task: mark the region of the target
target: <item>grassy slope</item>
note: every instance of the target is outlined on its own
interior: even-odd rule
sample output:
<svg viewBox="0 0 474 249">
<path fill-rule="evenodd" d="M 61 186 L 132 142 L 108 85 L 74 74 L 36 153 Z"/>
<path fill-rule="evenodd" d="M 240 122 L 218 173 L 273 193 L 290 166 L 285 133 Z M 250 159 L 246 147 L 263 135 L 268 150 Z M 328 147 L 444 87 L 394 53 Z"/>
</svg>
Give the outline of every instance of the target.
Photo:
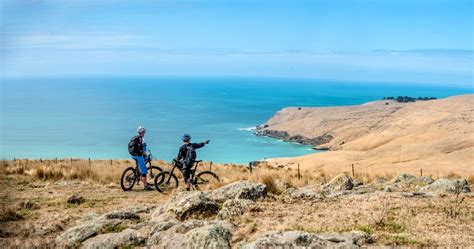
<svg viewBox="0 0 474 249">
<path fill-rule="evenodd" d="M 389 105 L 384 101 L 373 102 L 358 106 L 323 108 L 285 108 L 268 121 L 268 129 L 282 131 L 286 131 L 291 135 L 303 135 L 307 137 L 315 137 L 327 132 L 331 133 L 335 138 L 329 143 L 323 146 L 331 147 L 331 152 L 314 154 L 296 158 L 285 158 L 272 160 L 273 164 L 295 166 L 299 163 L 302 169 L 316 170 L 321 169 L 327 172 L 337 173 L 350 170 L 350 165 L 354 164 L 358 172 L 372 174 L 390 174 L 402 172 L 410 172 L 416 174 L 422 169 L 425 174 L 437 177 L 454 173 L 468 177 L 474 174 L 474 95 L 462 95 L 444 99 L 404 104 L 388 101 Z"/>
</svg>

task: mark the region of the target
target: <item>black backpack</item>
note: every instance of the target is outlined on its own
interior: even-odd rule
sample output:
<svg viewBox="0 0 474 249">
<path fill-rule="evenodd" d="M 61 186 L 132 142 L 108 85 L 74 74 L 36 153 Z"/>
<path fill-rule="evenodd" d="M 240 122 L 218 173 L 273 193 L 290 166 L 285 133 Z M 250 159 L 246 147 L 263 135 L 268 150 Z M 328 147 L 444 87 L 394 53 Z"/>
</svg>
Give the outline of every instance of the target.
<svg viewBox="0 0 474 249">
<path fill-rule="evenodd" d="M 133 156 L 138 156 L 142 154 L 141 147 L 139 143 L 140 139 L 138 137 L 140 136 L 135 136 L 133 137 L 132 137 L 128 144 L 128 149 L 129 153 Z"/>
<path fill-rule="evenodd" d="M 191 145 L 190 145 L 186 147 L 186 151 L 185 164 L 190 165 L 192 165 L 194 162 L 196 158 L 196 153 L 195 148 Z"/>
</svg>

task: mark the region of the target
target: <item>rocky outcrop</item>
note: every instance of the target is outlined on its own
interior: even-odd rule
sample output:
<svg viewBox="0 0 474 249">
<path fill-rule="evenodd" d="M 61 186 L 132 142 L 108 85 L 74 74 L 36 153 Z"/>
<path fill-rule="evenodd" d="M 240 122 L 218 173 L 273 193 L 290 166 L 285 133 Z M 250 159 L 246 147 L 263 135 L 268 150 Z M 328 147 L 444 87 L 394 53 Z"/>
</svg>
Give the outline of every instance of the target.
<svg viewBox="0 0 474 249">
<path fill-rule="evenodd" d="M 77 226 L 71 228 L 67 230 L 56 238 L 56 242 L 58 245 L 70 247 L 76 246 L 87 239 L 96 235 L 100 233 L 105 227 L 110 226 L 118 225 L 122 221 L 114 219 L 111 220 L 107 219 L 96 219 L 98 220 L 93 220 Z"/>
<path fill-rule="evenodd" d="M 393 178 L 389 183 L 385 185 L 385 191 L 387 192 L 400 191 L 418 191 L 418 189 L 427 185 L 431 184 L 435 181 L 430 177 L 423 176 L 419 177 L 407 173 L 403 173 Z"/>
<path fill-rule="evenodd" d="M 421 188 L 419 192 L 438 193 L 466 193 L 471 192 L 468 182 L 464 179 L 438 179 L 432 183 Z"/>
<path fill-rule="evenodd" d="M 229 199 L 246 199 L 255 201 L 261 198 L 264 198 L 267 194 L 267 189 L 266 185 L 258 183 L 257 184 L 246 181 L 238 181 L 209 192 L 210 198 L 217 202 L 222 203 Z"/>
<path fill-rule="evenodd" d="M 323 186 L 323 190 L 326 194 L 338 192 L 347 190 L 351 190 L 355 187 L 356 183 L 351 177 L 345 174 L 341 174 L 332 179 L 331 181 Z"/>
<path fill-rule="evenodd" d="M 219 210 L 219 206 L 218 203 L 209 197 L 209 194 L 201 192 L 179 192 L 174 195 L 153 214 L 153 216 L 157 216 L 166 212 L 171 212 L 175 214 L 177 219 L 184 220 L 190 218 L 206 218 L 217 214 Z"/>
<path fill-rule="evenodd" d="M 231 248 L 230 242 L 232 237 L 231 231 L 233 226 L 229 223 L 212 221 L 192 220 L 187 220 L 187 221 L 177 224 L 163 231 L 157 232 L 151 235 L 147 242 L 148 246 L 163 248 Z"/>
<path fill-rule="evenodd" d="M 237 217 L 256 207 L 256 205 L 255 201 L 243 199 L 231 199 L 224 202 L 221 209 L 218 214 L 219 219 L 232 219 L 233 217 Z"/>
<path fill-rule="evenodd" d="M 152 216 L 156 217 L 168 212 L 174 213 L 177 219 L 182 221 L 191 218 L 207 218 L 217 215 L 219 211 L 225 202 L 231 200 L 246 200 L 255 201 L 268 195 L 266 185 L 257 183 L 257 184 L 246 181 L 238 181 L 214 190 L 205 192 L 179 192 L 174 195 L 164 204 L 153 213 Z M 241 203 L 245 202 L 234 201 L 226 206 L 228 207 L 232 204 Z M 223 212 L 229 211 L 224 210 Z"/>
<path fill-rule="evenodd" d="M 143 208 L 145 209 L 148 207 L 143 207 L 142 209 L 137 209 L 136 207 L 132 207 L 125 210 L 111 212 L 105 214 L 101 216 L 97 216 L 93 215 L 87 218 L 84 223 L 73 227 L 67 230 L 60 235 L 56 239 L 56 244 L 58 245 L 70 247 L 76 246 L 88 239 L 101 233 L 108 228 L 114 227 L 119 225 L 123 222 L 127 220 L 138 220 L 139 218 L 138 213 L 142 212 Z"/>
<path fill-rule="evenodd" d="M 265 128 L 258 128 L 257 126 L 257 132 L 256 130 L 255 135 L 259 136 L 263 136 L 277 139 L 282 140 L 288 142 L 298 143 L 300 144 L 311 145 L 315 147 L 317 147 L 323 144 L 329 143 L 334 137 L 331 134 L 327 133 L 322 134 L 322 135 L 311 138 L 306 137 L 301 135 L 296 135 L 290 136 L 288 132 L 284 131 L 273 130 Z"/>
<path fill-rule="evenodd" d="M 139 239 L 137 231 L 132 229 L 127 229 L 123 231 L 118 233 L 110 233 L 99 235 L 88 240 L 84 242 L 82 248 L 87 249 L 100 249 L 104 248 L 106 249 L 111 248 L 109 249 L 118 248 L 129 247 L 133 245 L 138 245 L 143 242 Z"/>
<path fill-rule="evenodd" d="M 323 199 L 323 196 L 315 189 L 311 187 L 304 187 L 302 188 L 291 188 L 287 189 L 284 193 L 295 199 L 308 200 L 319 200 Z"/>
<path fill-rule="evenodd" d="M 372 242 L 372 238 L 367 234 L 363 232 L 352 232 L 340 234 L 335 233 L 321 234 L 310 233 L 298 231 L 288 231 L 286 232 L 278 232 L 270 233 L 258 238 L 254 242 L 242 245 L 241 248 L 245 249 L 276 248 L 302 248 L 341 247 L 347 247 L 362 246 Z"/>
</svg>

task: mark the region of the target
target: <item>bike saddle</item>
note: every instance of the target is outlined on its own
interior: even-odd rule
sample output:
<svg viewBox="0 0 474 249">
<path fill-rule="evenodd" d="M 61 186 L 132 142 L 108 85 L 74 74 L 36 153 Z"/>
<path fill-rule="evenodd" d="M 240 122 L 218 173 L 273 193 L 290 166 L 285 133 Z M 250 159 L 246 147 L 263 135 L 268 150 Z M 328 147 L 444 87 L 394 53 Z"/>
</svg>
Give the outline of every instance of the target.
<svg viewBox="0 0 474 249">
<path fill-rule="evenodd" d="M 199 163 L 203 161 L 202 160 L 196 160 L 195 163 Z"/>
</svg>

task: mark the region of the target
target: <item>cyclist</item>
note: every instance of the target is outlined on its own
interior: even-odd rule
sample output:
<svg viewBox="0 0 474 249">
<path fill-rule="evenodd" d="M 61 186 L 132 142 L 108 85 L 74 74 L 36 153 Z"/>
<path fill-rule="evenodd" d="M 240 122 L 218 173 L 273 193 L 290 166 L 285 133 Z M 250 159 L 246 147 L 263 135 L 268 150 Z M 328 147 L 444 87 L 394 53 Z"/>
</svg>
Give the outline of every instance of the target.
<svg viewBox="0 0 474 249">
<path fill-rule="evenodd" d="M 206 140 L 205 142 L 199 143 L 191 143 L 191 136 L 188 134 L 184 134 L 182 137 L 183 145 L 179 148 L 179 152 L 177 157 L 176 160 L 182 163 L 183 167 L 183 175 L 186 186 L 186 190 L 189 191 L 190 189 L 191 182 L 189 180 L 190 175 L 190 171 L 195 161 L 197 155 L 195 149 L 201 148 L 205 146 L 205 144 L 208 144 L 210 140 Z"/>
<path fill-rule="evenodd" d="M 145 164 L 145 158 L 147 151 L 146 145 L 144 137 L 146 132 L 146 128 L 139 126 L 137 129 L 138 135 L 132 137 L 128 145 L 129 153 L 131 154 L 132 158 L 136 160 L 138 164 L 141 175 L 141 179 L 144 184 L 144 190 L 153 190 L 153 189 L 147 182 L 147 168 Z"/>
</svg>

